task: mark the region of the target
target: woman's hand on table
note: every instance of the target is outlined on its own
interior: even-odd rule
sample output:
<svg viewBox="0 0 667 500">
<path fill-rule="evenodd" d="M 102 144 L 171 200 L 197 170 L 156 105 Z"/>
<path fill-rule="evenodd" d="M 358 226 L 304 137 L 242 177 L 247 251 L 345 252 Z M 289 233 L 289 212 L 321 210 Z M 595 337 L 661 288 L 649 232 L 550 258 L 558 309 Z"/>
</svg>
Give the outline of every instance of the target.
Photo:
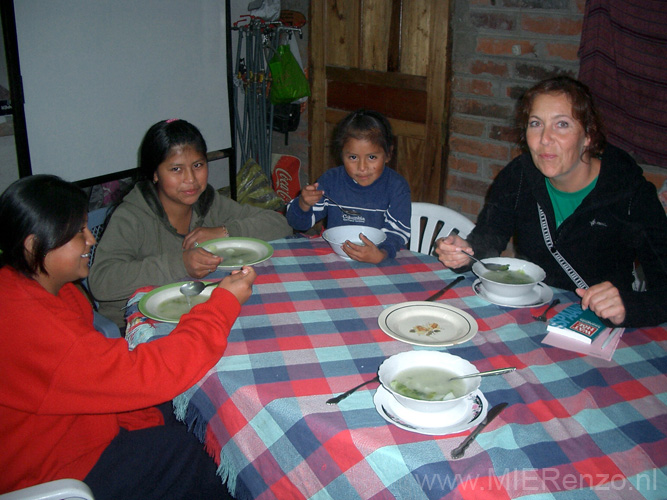
<svg viewBox="0 0 667 500">
<path fill-rule="evenodd" d="M 456 269 L 468 265 L 471 260 L 464 251 L 470 254 L 474 254 L 474 252 L 468 244 L 466 240 L 457 235 L 448 235 L 447 237 L 438 239 L 435 250 L 439 260 L 448 268 Z"/>
<path fill-rule="evenodd" d="M 307 212 L 323 197 L 324 191 L 319 189 L 319 185 L 317 182 L 313 184 L 305 186 L 301 191 L 299 199 L 299 206 L 303 212 Z"/>
<path fill-rule="evenodd" d="M 232 273 L 219 282 L 218 287 L 223 288 L 231 292 L 238 300 L 240 304 L 244 304 L 252 294 L 252 285 L 256 278 L 256 273 L 252 267 L 248 266 L 244 266 L 243 269 L 232 271 Z"/>
<path fill-rule="evenodd" d="M 343 251 L 352 259 L 361 262 L 372 263 L 377 264 L 383 261 L 387 257 L 387 252 L 378 248 L 375 244 L 364 235 L 360 233 L 360 238 L 364 245 L 358 245 L 350 242 L 349 240 L 344 243 L 342 247 Z"/>
<path fill-rule="evenodd" d="M 582 299 L 581 304 L 582 310 L 590 309 L 600 318 L 607 319 L 616 325 L 622 324 L 625 319 L 626 311 L 618 289 L 611 283 L 606 281 L 586 289 L 576 288 L 576 292 Z"/>
</svg>

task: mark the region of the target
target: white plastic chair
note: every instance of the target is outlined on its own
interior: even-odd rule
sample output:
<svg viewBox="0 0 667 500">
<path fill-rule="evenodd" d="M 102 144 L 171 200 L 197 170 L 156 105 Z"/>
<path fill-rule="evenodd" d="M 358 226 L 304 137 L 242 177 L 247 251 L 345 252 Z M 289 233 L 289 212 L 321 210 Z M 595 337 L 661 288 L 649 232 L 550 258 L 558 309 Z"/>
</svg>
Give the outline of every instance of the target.
<svg viewBox="0 0 667 500">
<path fill-rule="evenodd" d="M 75 479 L 60 479 L 0 495 L 0 500 L 94 500 L 93 494 L 89 487 L 83 482 Z"/>
<path fill-rule="evenodd" d="M 634 265 L 633 270 L 634 281 L 632 287 L 633 290 L 639 292 L 644 292 L 646 289 L 646 280 L 644 272 L 642 266 L 637 261 Z"/>
<path fill-rule="evenodd" d="M 457 212 L 449 208 L 431 203 L 419 202 L 412 202 L 411 231 L 411 235 L 409 243 L 409 250 L 424 254 L 432 254 L 434 249 L 436 240 L 449 234 L 453 228 L 457 228 L 461 237 L 465 239 L 475 226 L 471 220 Z"/>
</svg>

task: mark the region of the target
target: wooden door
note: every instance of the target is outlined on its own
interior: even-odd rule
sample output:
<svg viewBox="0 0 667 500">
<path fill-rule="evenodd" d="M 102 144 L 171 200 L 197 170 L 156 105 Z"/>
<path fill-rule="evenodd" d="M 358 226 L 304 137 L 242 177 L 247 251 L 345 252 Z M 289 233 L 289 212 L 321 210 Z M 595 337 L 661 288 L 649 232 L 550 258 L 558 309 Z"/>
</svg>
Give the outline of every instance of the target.
<svg viewBox="0 0 667 500">
<path fill-rule="evenodd" d="M 413 201 L 442 203 L 444 192 L 444 169 L 449 93 L 449 32 L 450 0 L 312 0 L 310 10 L 310 46 L 309 69 L 312 87 L 309 105 L 309 134 L 310 144 L 309 179 L 312 183 L 326 170 L 335 164 L 329 150 L 331 134 L 336 123 L 349 112 L 362 107 L 379 111 L 389 118 L 397 140 L 397 153 L 394 157 L 394 167 L 409 181 Z"/>
</svg>

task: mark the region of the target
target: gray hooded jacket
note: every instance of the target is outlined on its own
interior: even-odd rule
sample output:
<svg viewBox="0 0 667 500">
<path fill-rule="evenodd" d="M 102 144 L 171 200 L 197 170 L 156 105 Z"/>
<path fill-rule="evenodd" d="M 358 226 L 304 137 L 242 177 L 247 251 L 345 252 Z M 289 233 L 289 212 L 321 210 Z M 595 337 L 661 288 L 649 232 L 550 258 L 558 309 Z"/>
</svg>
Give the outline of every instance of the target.
<svg viewBox="0 0 667 500">
<path fill-rule="evenodd" d="M 135 186 L 114 212 L 97 246 L 88 281 L 93 296 L 99 303 L 99 312 L 112 320 L 121 327 L 125 327 L 124 308 L 128 299 L 139 287 L 151 285 L 160 286 L 186 279 L 187 275 L 182 256 L 184 235 L 179 234 L 169 222 L 152 183 L 143 181 Z M 216 227 L 225 226 L 231 236 L 256 238 L 268 241 L 285 237 L 293 233 L 283 214 L 239 203 L 219 194 L 209 185 L 195 204 L 190 231 L 198 227 Z"/>
</svg>

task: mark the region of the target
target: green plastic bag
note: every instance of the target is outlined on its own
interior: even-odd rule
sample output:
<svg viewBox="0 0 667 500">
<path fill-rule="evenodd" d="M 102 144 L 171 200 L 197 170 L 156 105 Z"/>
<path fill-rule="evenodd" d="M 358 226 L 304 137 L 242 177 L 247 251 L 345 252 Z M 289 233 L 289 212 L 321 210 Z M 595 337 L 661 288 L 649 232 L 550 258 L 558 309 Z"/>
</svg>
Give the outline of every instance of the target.
<svg viewBox="0 0 667 500">
<path fill-rule="evenodd" d="M 270 95 L 270 101 L 274 104 L 283 104 L 290 103 L 303 97 L 310 96 L 310 91 L 309 84 L 302 69 L 292 53 L 288 45 L 280 45 L 269 62 L 272 79 Z"/>
<path fill-rule="evenodd" d="M 281 211 L 285 208 L 285 204 L 272 188 L 268 179 L 262 171 L 260 166 L 254 159 L 250 158 L 246 162 L 237 175 L 237 201 L 242 204 L 246 204 L 262 208 Z M 222 194 L 228 197 L 231 197 L 229 186 L 217 190 Z"/>
</svg>

